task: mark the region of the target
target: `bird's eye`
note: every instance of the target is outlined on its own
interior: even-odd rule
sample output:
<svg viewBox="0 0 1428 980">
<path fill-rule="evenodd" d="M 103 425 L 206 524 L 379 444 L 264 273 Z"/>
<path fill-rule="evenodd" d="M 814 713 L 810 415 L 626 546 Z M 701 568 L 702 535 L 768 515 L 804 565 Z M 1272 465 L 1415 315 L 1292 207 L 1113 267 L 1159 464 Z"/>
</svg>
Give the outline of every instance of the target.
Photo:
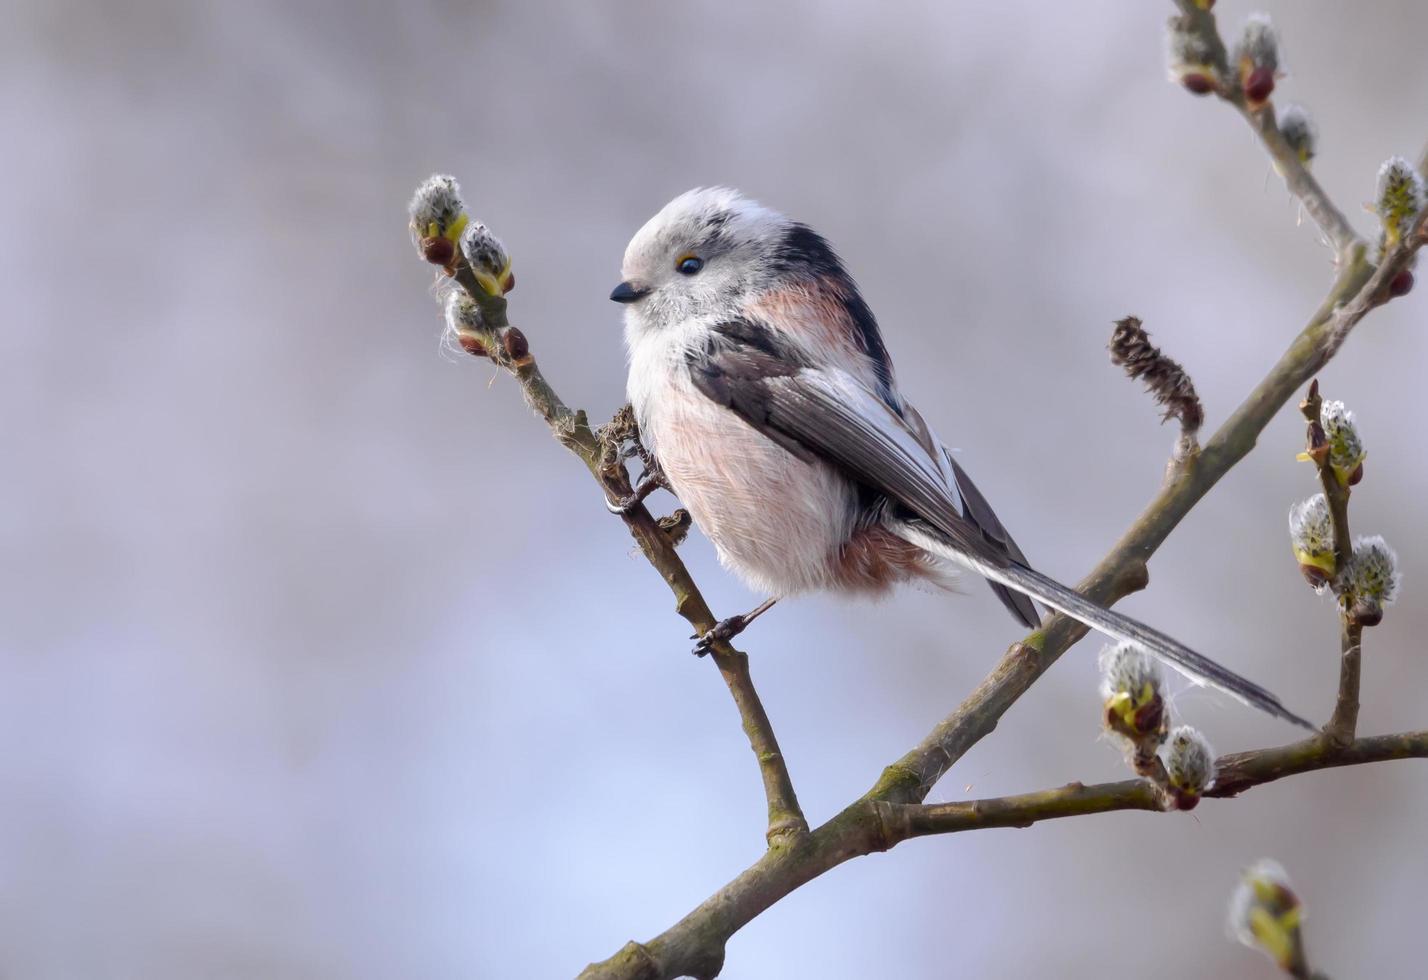
<svg viewBox="0 0 1428 980">
<path fill-rule="evenodd" d="M 684 275 L 689 276 L 696 274 L 704 267 L 704 261 L 697 256 L 691 254 L 687 254 L 680 257 L 677 261 L 675 267 L 678 272 Z"/>
</svg>

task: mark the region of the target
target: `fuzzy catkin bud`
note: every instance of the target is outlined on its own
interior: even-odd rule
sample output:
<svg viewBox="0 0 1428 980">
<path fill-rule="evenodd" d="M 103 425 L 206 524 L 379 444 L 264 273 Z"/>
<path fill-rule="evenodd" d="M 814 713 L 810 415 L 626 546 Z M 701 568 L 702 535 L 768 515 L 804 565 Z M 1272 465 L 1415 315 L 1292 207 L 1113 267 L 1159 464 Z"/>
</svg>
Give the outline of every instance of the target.
<svg viewBox="0 0 1428 980">
<path fill-rule="evenodd" d="M 1316 591 L 1322 592 L 1332 579 L 1336 569 L 1332 520 L 1330 509 L 1325 495 L 1320 493 L 1292 506 L 1289 513 L 1289 526 L 1292 549 L 1304 577 Z"/>
<path fill-rule="evenodd" d="M 511 272 L 511 260 L 500 240 L 482 222 L 474 221 L 466 227 L 460 238 L 460 247 L 478 283 L 490 296 L 502 296 L 514 287 L 514 278 Z"/>
<path fill-rule="evenodd" d="M 1308 165 L 1316 155 L 1318 138 L 1317 128 L 1307 110 L 1298 105 L 1288 105 L 1279 114 L 1278 125 L 1281 134 L 1302 164 Z"/>
<path fill-rule="evenodd" d="M 1268 100 L 1273 93 L 1275 81 L 1280 74 L 1280 54 L 1278 37 L 1267 14 L 1251 14 L 1234 52 L 1233 61 L 1239 73 L 1241 85 L 1252 108 L 1258 107 Z"/>
<path fill-rule="evenodd" d="M 448 329 L 454 333 L 465 332 L 481 332 L 487 330 L 478 304 L 462 291 L 454 288 L 448 294 L 445 301 L 444 313 Z"/>
<path fill-rule="evenodd" d="M 453 176 L 437 174 L 429 178 L 418 187 L 408 206 L 411 229 L 417 240 L 419 251 L 428 262 L 449 267 L 455 256 L 456 243 L 468 220 L 458 184 Z"/>
<path fill-rule="evenodd" d="M 1144 702 L 1160 692 L 1162 676 L 1158 662 L 1136 645 L 1129 642 L 1122 642 L 1102 648 L 1098 663 L 1102 674 L 1101 691 L 1103 698 L 1109 699 L 1115 695 L 1123 693 L 1131 696 L 1133 700 Z"/>
<path fill-rule="evenodd" d="M 1319 419 L 1329 447 L 1329 462 L 1340 482 L 1345 486 L 1357 484 L 1362 478 L 1362 466 L 1367 453 L 1359 433 L 1354 413 L 1347 409 L 1341 400 L 1323 400 Z"/>
<path fill-rule="evenodd" d="M 1161 752 L 1171 795 L 1180 810 L 1193 809 L 1213 781 L 1215 769 L 1215 754 L 1208 741 L 1198 730 L 1189 726 L 1180 726 L 1173 730 Z"/>
<path fill-rule="evenodd" d="M 1425 204 L 1425 191 L 1423 178 L 1407 160 L 1400 156 L 1394 156 L 1381 166 L 1378 176 L 1374 210 L 1379 216 L 1383 231 L 1383 247 L 1387 249 L 1397 245 Z"/>
<path fill-rule="evenodd" d="M 461 289 L 453 289 L 446 296 L 444 311 L 448 336 L 454 339 L 463 350 L 475 356 L 489 356 L 488 331 L 478 304 Z"/>
<path fill-rule="evenodd" d="M 1168 73 L 1171 80 L 1181 85 L 1194 94 L 1204 95 L 1214 91 L 1218 84 L 1218 73 L 1214 65 L 1214 51 L 1204 38 L 1192 29 L 1187 19 L 1177 16 L 1168 20 L 1166 38 Z"/>
<path fill-rule="evenodd" d="M 1269 859 L 1262 859 L 1245 870 L 1231 897 L 1227 925 L 1230 936 L 1248 947 L 1261 949 L 1273 959 L 1282 970 L 1306 972 L 1300 926 L 1303 916 L 1303 906 L 1291 888 L 1288 876 L 1279 864 Z"/>
<path fill-rule="evenodd" d="M 1348 573 L 1349 585 L 1358 596 L 1372 600 L 1381 606 L 1390 605 L 1396 600 L 1401 583 L 1396 552 L 1390 547 L 1381 535 L 1355 537 Z"/>
<path fill-rule="evenodd" d="M 1135 644 L 1124 642 L 1103 648 L 1099 661 L 1102 677 L 1103 721 L 1105 728 L 1121 742 L 1134 769 L 1143 774 L 1152 772 L 1156 751 L 1167 735 L 1167 714 L 1162 691 L 1163 682 L 1159 664 Z"/>
</svg>

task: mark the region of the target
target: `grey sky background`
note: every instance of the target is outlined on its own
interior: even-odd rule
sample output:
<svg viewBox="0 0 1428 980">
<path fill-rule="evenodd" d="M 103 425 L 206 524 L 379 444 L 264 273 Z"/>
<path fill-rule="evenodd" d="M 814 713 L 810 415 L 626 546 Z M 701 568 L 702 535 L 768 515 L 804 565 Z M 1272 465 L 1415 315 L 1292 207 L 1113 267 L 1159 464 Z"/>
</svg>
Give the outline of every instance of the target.
<svg viewBox="0 0 1428 980">
<path fill-rule="evenodd" d="M 667 926 L 759 855 L 763 812 L 758 776 L 726 693 L 709 665 L 694 660 L 664 587 L 504 377 L 439 349 L 439 318 L 403 226 L 410 189 L 434 169 L 452 172 L 516 258 L 511 311 L 564 398 L 603 419 L 623 400 L 619 310 L 607 301 L 628 236 L 669 197 L 694 185 L 726 182 L 821 229 L 841 250 L 879 316 L 906 390 L 955 447 L 1035 562 L 1074 581 L 1104 552 L 1156 489 L 1173 434 L 1105 358 L 1111 321 L 1132 311 L 1190 368 L 1216 426 L 1263 374 L 1324 295 L 1330 259 L 1239 118 L 1165 82 L 1161 31 L 1170 3 L 899 3 L 109 4 L 19 0 L 0 32 L 0 280 L 6 304 L 0 336 L 0 974 L 16 978 L 559 977 Z M 1310 950 L 1332 976 L 1408 975 L 1422 960 L 1408 922 L 1428 870 L 1421 830 L 1428 792 L 1419 762 L 1304 776 L 1184 815 L 1124 814 L 916 842 L 838 869 L 765 913 L 729 945 L 729 978 L 1267 976 L 1270 966 L 1223 938 L 1223 906 L 1239 868 L 1266 854 L 1285 863 L 1308 902 Z M 980 583 L 959 598 L 906 592 L 877 605 L 811 598 L 781 606 L 746 638 L 809 818 L 820 822 L 865 788 L 976 683 L 1018 631 Z M 1301 585 L 1287 548 L 1285 510 L 1314 489 L 1291 408 L 1155 557 L 1152 588 L 1125 607 L 1272 687 L 1297 709 L 1326 717 L 1334 694 L 1337 637 L 1333 608 Z M 1425 296 L 1374 313 L 1322 379 L 1360 415 L 1371 455 L 1353 513 L 1356 531 L 1384 533 L 1402 554 L 1407 590 L 1366 646 L 1364 730 L 1425 724 L 1423 387 Z M 1264 4 L 1283 29 L 1290 74 L 1279 95 L 1310 106 L 1323 132 L 1317 174 L 1361 228 L 1379 162 L 1423 147 L 1428 6 L 1283 0 Z M 934 791 L 945 801 L 1123 775 L 1118 753 L 1098 740 L 1094 639 L 1073 650 Z M 1224 752 L 1289 739 L 1292 731 L 1207 693 L 1187 691 L 1176 707 Z M 715 609 L 727 615 L 754 602 L 694 534 L 683 551 Z M 1221 19 L 1234 26 L 1253 8 L 1221 0 Z"/>
</svg>

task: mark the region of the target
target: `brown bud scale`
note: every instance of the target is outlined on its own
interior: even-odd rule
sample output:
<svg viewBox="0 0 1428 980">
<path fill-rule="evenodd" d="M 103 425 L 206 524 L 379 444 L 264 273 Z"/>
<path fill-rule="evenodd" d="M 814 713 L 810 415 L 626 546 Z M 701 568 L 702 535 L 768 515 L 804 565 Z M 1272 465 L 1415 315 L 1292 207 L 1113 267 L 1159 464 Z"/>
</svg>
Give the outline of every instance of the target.
<svg viewBox="0 0 1428 980">
<path fill-rule="evenodd" d="M 1178 788 L 1171 786 L 1168 791 L 1175 804 L 1175 808 L 1180 811 L 1189 811 L 1194 809 L 1200 801 L 1201 797 L 1197 794 L 1186 793 Z"/>
<path fill-rule="evenodd" d="M 1186 90 L 1198 96 L 1208 95 L 1214 90 L 1214 83 L 1209 77 L 1201 73 L 1189 73 L 1182 76 L 1181 83 Z"/>
<path fill-rule="evenodd" d="M 529 344 L 522 331 L 515 327 L 509 327 L 503 332 L 502 341 L 506 355 L 514 361 L 521 361 L 529 356 Z"/>
<path fill-rule="evenodd" d="M 1379 625 L 1383 618 L 1383 609 L 1379 603 L 1366 599 L 1359 599 L 1348 612 L 1348 619 L 1353 623 L 1361 627 L 1373 627 Z"/>
<path fill-rule="evenodd" d="M 1161 725 L 1164 718 L 1164 700 L 1157 694 L 1151 701 L 1137 709 L 1132 716 L 1132 721 L 1137 731 L 1143 733 L 1150 733 L 1156 731 Z"/>
<path fill-rule="evenodd" d="M 451 241 L 442 237 L 424 237 L 421 241 L 421 251 L 424 259 L 428 262 L 436 265 L 449 266 L 455 257 L 455 247 Z"/>
<path fill-rule="evenodd" d="M 1245 95 L 1252 104 L 1256 105 L 1261 104 L 1270 98 L 1274 90 L 1275 84 L 1275 79 L 1273 70 L 1267 67 L 1258 67 L 1251 71 L 1245 81 L 1244 86 Z"/>
<path fill-rule="evenodd" d="M 1410 292 L 1414 285 L 1415 280 L 1412 272 L 1406 269 L 1399 272 L 1390 282 L 1388 291 L 1391 297 L 1400 297 Z"/>
<path fill-rule="evenodd" d="M 464 351 L 474 356 L 490 357 L 489 352 L 482 338 L 474 334 L 466 333 L 458 333 L 458 342 Z"/>
</svg>

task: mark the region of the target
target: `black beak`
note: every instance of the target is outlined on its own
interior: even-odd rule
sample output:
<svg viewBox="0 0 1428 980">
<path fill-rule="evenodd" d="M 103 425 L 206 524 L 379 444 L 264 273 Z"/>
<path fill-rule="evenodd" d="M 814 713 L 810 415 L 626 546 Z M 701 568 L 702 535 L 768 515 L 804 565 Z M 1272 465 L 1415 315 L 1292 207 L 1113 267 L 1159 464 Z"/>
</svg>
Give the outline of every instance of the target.
<svg viewBox="0 0 1428 980">
<path fill-rule="evenodd" d="M 650 292 L 650 288 L 636 288 L 631 282 L 625 281 L 618 284 L 611 293 L 609 298 L 617 303 L 626 304 L 634 302 L 644 297 Z"/>
</svg>

